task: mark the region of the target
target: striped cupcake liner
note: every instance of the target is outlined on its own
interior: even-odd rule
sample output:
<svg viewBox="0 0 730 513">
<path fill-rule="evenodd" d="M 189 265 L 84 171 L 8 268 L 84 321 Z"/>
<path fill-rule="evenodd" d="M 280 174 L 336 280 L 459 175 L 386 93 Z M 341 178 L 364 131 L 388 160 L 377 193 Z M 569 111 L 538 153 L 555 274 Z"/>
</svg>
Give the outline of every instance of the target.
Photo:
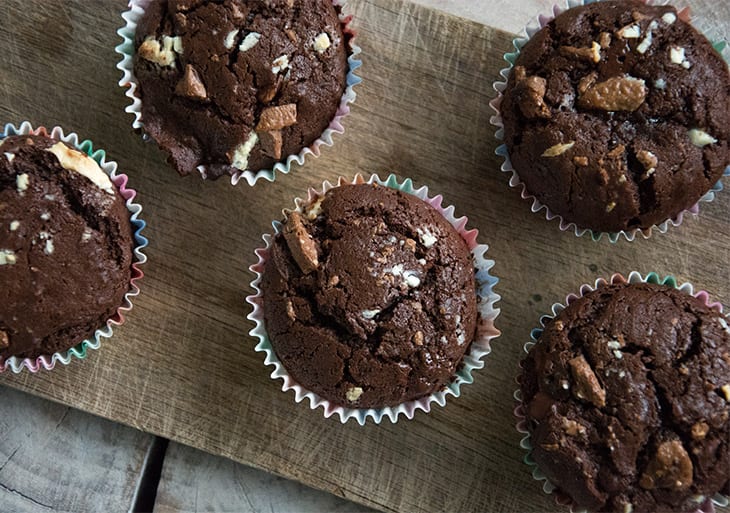
<svg viewBox="0 0 730 513">
<path fill-rule="evenodd" d="M 698 215 L 700 202 L 713 202 L 717 193 L 724 189 L 721 179 L 693 206 L 674 217 L 652 227 L 609 233 L 579 227 L 575 223 L 567 221 L 560 215 L 553 212 L 528 191 L 525 185 L 512 165 L 506 145 L 501 143 L 494 152 L 504 160 L 500 170 L 510 175 L 509 182 L 510 187 L 519 189 L 523 199 L 531 202 L 531 212 L 538 213 L 544 209 L 547 221 L 557 220 L 561 231 L 573 231 L 577 237 L 588 235 L 595 241 L 600 241 L 605 235 L 612 244 L 623 238 L 630 242 L 638 236 L 648 239 L 654 231 L 665 234 L 671 226 L 680 226 L 686 214 Z M 571 8 L 591 4 L 601 0 L 567 0 L 563 5 L 554 5 L 550 14 L 538 16 L 526 26 L 521 35 L 513 40 L 514 51 L 504 54 L 504 59 L 509 65 L 499 72 L 503 80 L 497 81 L 492 85 L 498 94 L 489 104 L 494 113 L 489 122 L 496 128 L 495 137 L 500 141 L 504 141 L 504 127 L 500 108 L 510 73 L 522 49 L 533 36 L 559 15 Z M 711 36 L 718 29 L 706 20 L 693 20 L 692 24 L 700 31 Z M 730 57 L 726 41 L 713 42 L 713 46 L 727 61 Z M 690 21 L 690 10 L 688 6 L 678 10 L 679 17 L 688 22 Z M 670 0 L 641 0 L 650 5 L 668 5 Z M 730 165 L 723 172 L 723 177 L 730 176 Z"/>
<path fill-rule="evenodd" d="M 303 166 L 308 155 L 319 158 L 323 146 L 334 146 L 333 136 L 344 134 L 343 120 L 350 112 L 350 104 L 354 103 L 357 97 L 354 87 L 363 81 L 355 72 L 363 65 L 359 57 L 362 49 L 354 43 L 357 33 L 351 27 L 352 16 L 341 13 L 339 17 L 349 46 L 348 71 L 346 78 L 346 87 L 335 116 L 320 137 L 297 154 L 290 155 L 274 165 L 271 169 L 255 171 L 247 170 L 238 170 L 230 176 L 232 185 L 236 185 L 243 179 L 252 187 L 260 180 L 274 182 L 277 173 L 288 174 L 291 170 L 293 164 Z M 118 84 L 126 90 L 125 94 L 131 102 L 124 111 L 134 115 L 132 128 L 142 131 L 144 140 L 151 141 L 151 137 L 145 133 L 141 110 L 142 102 L 139 92 L 139 85 L 135 76 L 133 66 L 135 32 L 139 21 L 145 12 L 145 8 L 151 0 L 129 0 L 129 10 L 121 14 L 126 24 L 116 32 L 124 41 L 114 49 L 122 57 L 115 67 L 124 73 Z M 204 180 L 208 174 L 205 164 L 196 168 Z M 334 5 L 344 9 L 346 0 L 332 0 Z"/>
<path fill-rule="evenodd" d="M 136 191 L 127 186 L 128 176 L 117 172 L 117 162 L 107 160 L 105 151 L 100 149 L 94 150 L 91 140 L 81 140 L 75 132 L 65 134 L 62 128 L 57 126 L 48 131 L 44 126 L 34 128 L 27 120 L 17 127 L 12 124 L 6 124 L 0 138 L 16 135 L 43 135 L 62 141 L 91 157 L 110 178 L 126 202 L 126 206 L 129 211 L 135 244 L 129 291 L 125 294 L 123 302 L 112 317 L 106 321 L 105 325 L 96 330 L 92 338 L 86 339 L 67 350 L 37 357 L 33 359 L 29 358 L 10 357 L 0 364 L 0 373 L 9 370 L 17 374 L 26 369 L 33 374 L 43 369 L 52 370 L 56 364 L 68 365 L 74 359 L 82 360 L 86 358 L 89 350 L 99 349 L 102 338 L 110 338 L 113 333 L 113 327 L 123 325 L 125 316 L 132 308 L 132 298 L 138 295 L 140 291 L 138 281 L 145 275 L 139 267 L 146 262 L 147 258 L 143 251 L 148 244 L 148 239 L 141 234 L 147 223 L 141 219 L 142 206 L 134 202 Z"/>
<path fill-rule="evenodd" d="M 709 307 L 723 314 L 723 306 L 718 302 L 713 302 L 708 292 L 701 290 L 695 292 L 693 285 L 689 283 L 679 283 L 676 278 L 672 276 L 661 277 L 656 273 L 652 272 L 644 276 L 634 270 L 626 277 L 617 273 L 611 276 L 609 280 L 602 278 L 597 279 L 593 285 L 585 284 L 580 287 L 578 293 L 572 293 L 568 295 L 563 303 L 554 303 L 550 309 L 551 313 L 544 315 L 539 319 L 540 327 L 533 329 L 530 334 L 530 340 L 523 347 L 525 354 L 537 343 L 546 326 L 568 306 L 574 301 L 595 290 L 609 285 L 620 284 L 649 283 L 671 287 L 699 299 Z M 554 495 L 556 504 L 567 507 L 573 513 L 589 513 L 586 509 L 578 507 L 569 496 L 553 485 L 537 465 L 532 456 L 532 446 L 527 417 L 519 387 L 513 395 L 516 402 L 514 413 L 516 420 L 516 429 L 523 437 L 520 442 L 520 447 L 527 452 L 522 461 L 531 468 L 531 473 L 534 479 L 541 482 L 544 493 Z M 715 506 L 727 507 L 730 499 L 719 493 L 710 498 L 699 496 L 695 499 L 698 505 L 695 513 L 715 513 Z M 523 369 L 520 363 L 520 374 Z"/>
<path fill-rule="evenodd" d="M 487 245 L 477 243 L 478 230 L 467 230 L 466 226 L 468 221 L 466 217 L 455 218 L 453 206 L 442 207 L 442 195 L 430 197 L 427 186 L 415 189 L 410 178 L 400 182 L 393 174 L 383 180 L 376 174 L 367 179 L 358 174 L 352 181 L 340 178 L 336 184 L 325 181 L 319 190 L 310 188 L 306 199 L 296 198 L 294 211 L 301 212 L 332 189 L 347 184 L 377 184 L 413 195 L 430 205 L 445 217 L 465 240 L 474 258 L 478 314 L 477 332 L 471 346 L 453 380 L 442 390 L 425 397 L 395 406 L 376 409 L 361 409 L 338 406 L 299 385 L 288 373 L 274 352 L 265 327 L 263 311 L 263 295 L 260 286 L 265 265 L 273 239 L 283 229 L 279 220 L 272 223 L 274 233 L 263 235 L 265 246 L 255 251 L 259 261 L 249 268 L 256 275 L 251 285 L 256 293 L 247 297 L 247 302 L 254 308 L 248 316 L 256 325 L 249 333 L 259 341 L 254 350 L 265 353 L 264 363 L 275 367 L 270 378 L 283 380 L 282 391 L 294 390 L 296 403 L 308 399 L 311 410 L 322 407 L 326 418 L 337 415 L 342 423 L 354 418 L 361 426 L 369 419 L 378 424 L 386 417 L 394 424 L 401 415 L 411 420 L 418 410 L 428 413 L 434 403 L 444 407 L 448 396 L 460 397 L 462 386 L 473 382 L 473 371 L 484 367 L 483 358 L 491 352 L 490 341 L 501 334 L 493 325 L 500 311 L 495 305 L 500 298 L 493 290 L 499 280 L 489 273 L 495 262 L 486 258 Z M 284 216 L 291 211 L 285 210 Z"/>
</svg>

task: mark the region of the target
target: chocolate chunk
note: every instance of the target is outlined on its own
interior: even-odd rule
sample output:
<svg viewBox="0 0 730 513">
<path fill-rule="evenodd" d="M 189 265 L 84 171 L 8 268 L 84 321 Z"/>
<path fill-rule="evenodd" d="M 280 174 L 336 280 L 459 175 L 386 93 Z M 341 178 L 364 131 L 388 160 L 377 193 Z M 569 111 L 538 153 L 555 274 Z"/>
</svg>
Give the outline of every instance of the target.
<svg viewBox="0 0 730 513">
<path fill-rule="evenodd" d="M 290 213 L 284 228 L 283 233 L 292 256 L 301 270 L 306 274 L 316 270 L 319 264 L 316 244 L 304 225 L 301 215 L 297 211 Z"/>
<path fill-rule="evenodd" d="M 176 94 L 181 96 L 199 100 L 203 100 L 207 99 L 207 92 L 205 86 L 202 82 L 200 76 L 193 66 L 189 65 L 185 65 L 185 71 L 183 77 L 178 83 L 175 89 Z"/>
<path fill-rule="evenodd" d="M 275 130 L 271 131 L 264 131 L 258 133 L 260 143 L 264 152 L 278 161 L 282 158 L 282 147 L 283 145 L 282 134 L 280 130 Z"/>
<path fill-rule="evenodd" d="M 264 131 L 279 130 L 297 123 L 297 104 L 286 104 L 286 105 L 266 107 L 262 112 L 259 123 L 257 127 L 257 131 Z"/>
<path fill-rule="evenodd" d="M 572 374 L 576 384 L 573 390 L 575 396 L 588 401 L 600 408 L 606 406 L 606 392 L 601 386 L 594 372 L 584 357 L 581 355 L 569 361 Z"/>
<path fill-rule="evenodd" d="M 579 105 L 584 108 L 591 109 L 597 109 L 614 112 L 615 111 L 635 111 L 644 103 L 647 93 L 647 89 L 643 80 L 627 76 L 621 76 L 619 77 L 613 77 L 605 81 L 590 85 L 579 97 Z"/>
<path fill-rule="evenodd" d="M 650 461 L 648 467 L 641 477 L 640 484 L 642 488 L 650 490 L 657 488 L 666 488 L 677 491 L 684 491 L 690 488 L 693 482 L 693 465 L 690 457 L 680 441 L 674 440 L 660 444 L 654 456 Z"/>
</svg>

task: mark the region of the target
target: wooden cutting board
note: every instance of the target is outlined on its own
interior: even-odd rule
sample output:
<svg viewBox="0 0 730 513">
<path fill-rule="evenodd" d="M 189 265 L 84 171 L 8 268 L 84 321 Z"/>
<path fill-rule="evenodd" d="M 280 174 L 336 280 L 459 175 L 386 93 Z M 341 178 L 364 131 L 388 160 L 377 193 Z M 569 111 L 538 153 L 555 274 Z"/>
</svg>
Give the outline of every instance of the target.
<svg viewBox="0 0 730 513">
<path fill-rule="evenodd" d="M 85 361 L 38 374 L 1 375 L 1 383 L 306 483 L 358 502 L 389 511 L 545 511 L 557 509 L 523 464 L 512 414 L 515 371 L 530 330 L 551 305 L 584 283 L 617 271 L 672 273 L 712 292 L 714 298 L 730 305 L 730 221 L 727 215 L 730 193 L 721 193 L 715 203 L 703 204 L 701 216 L 647 240 L 596 243 L 558 230 L 557 224 L 533 213 L 499 170 L 488 105 L 511 35 L 400 0 L 351 0 L 348 10 L 354 13 L 364 60 L 357 100 L 336 145 L 275 182 L 250 186 L 178 178 L 159 151 L 132 132 L 114 52 L 123 0 L 3 0 L 0 22 L 0 112 L 3 121 L 65 126 L 107 150 L 139 192 L 150 243 L 141 294 L 126 324 Z M 427 415 L 419 412 L 413 420 L 362 426 L 326 418 L 280 391 L 247 334 L 252 324 L 245 319 L 254 251 L 280 211 L 311 186 L 341 175 L 392 171 L 442 194 L 481 231 L 480 241 L 490 245 L 502 301 L 497 325 L 503 332 L 473 385 L 464 387 L 462 396 Z M 700 10 L 726 28 L 730 17 L 727 6 L 705 1 Z"/>
</svg>

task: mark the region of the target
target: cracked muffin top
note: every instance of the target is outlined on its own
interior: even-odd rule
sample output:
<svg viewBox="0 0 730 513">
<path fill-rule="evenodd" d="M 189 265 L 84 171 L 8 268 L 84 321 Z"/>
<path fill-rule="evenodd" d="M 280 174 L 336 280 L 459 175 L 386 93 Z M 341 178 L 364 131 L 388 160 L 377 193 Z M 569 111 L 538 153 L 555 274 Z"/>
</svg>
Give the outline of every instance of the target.
<svg viewBox="0 0 730 513">
<path fill-rule="evenodd" d="M 500 110 L 504 125 L 504 138 L 513 167 L 531 194 L 568 222 L 600 232 L 645 229 L 669 219 L 692 206 L 719 180 L 730 161 L 730 78 L 727 65 L 708 40 L 680 18 L 671 6 L 648 6 L 639 1 L 603 1 L 567 10 L 534 35 L 521 51 L 510 74 Z"/>
<path fill-rule="evenodd" d="M 521 391 L 531 437 L 532 457 L 551 482 L 568 494 L 578 505 L 591 511 L 632 512 L 696 511 L 714 493 L 730 494 L 730 329 L 724 316 L 698 299 L 671 287 L 643 283 L 604 286 L 574 301 L 554 319 L 550 321 L 522 364 Z"/>
<path fill-rule="evenodd" d="M 289 374 L 302 386 L 337 405 L 353 408 L 376 408 L 400 404 L 441 390 L 454 376 L 475 335 L 477 319 L 475 280 L 472 257 L 465 241 L 440 213 L 417 197 L 382 186 L 362 184 L 345 185 L 332 189 L 301 213 L 293 212 L 286 218 L 281 232 L 273 240 L 263 273 L 262 288 L 265 325 L 274 350 Z"/>
<path fill-rule="evenodd" d="M 238 171 L 269 169 L 276 163 L 312 144 L 322 134 L 336 114 L 346 84 L 347 64 L 347 44 L 338 15 L 339 9 L 329 0 L 153 0 L 146 8 L 135 34 L 134 72 L 138 82 L 144 128 L 169 156 L 169 160 L 181 175 L 188 175 L 203 165 L 206 177 L 215 178 Z"/>
<path fill-rule="evenodd" d="M 43 136 L 11 136 L 0 141 L 0 364 L 11 356 L 33 358 L 65 350 L 89 338 L 115 314 L 130 286 L 133 245 L 133 238 L 129 212 L 122 197 L 108 176 L 93 159 L 59 141 Z"/>
</svg>

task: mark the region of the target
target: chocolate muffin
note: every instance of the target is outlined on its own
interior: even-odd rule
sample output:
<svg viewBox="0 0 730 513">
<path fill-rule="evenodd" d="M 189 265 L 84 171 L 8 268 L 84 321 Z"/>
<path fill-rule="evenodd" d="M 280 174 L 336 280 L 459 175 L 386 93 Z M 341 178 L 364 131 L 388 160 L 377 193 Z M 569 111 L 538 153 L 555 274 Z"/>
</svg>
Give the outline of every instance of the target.
<svg viewBox="0 0 730 513">
<path fill-rule="evenodd" d="M 89 338 L 115 314 L 130 286 L 133 244 L 130 216 L 123 199 L 110 179 L 93 159 L 59 141 L 43 136 L 9 136 L 0 142 L 0 364 L 10 357 L 33 358 L 65 350 Z"/>
<path fill-rule="evenodd" d="M 566 221 L 599 232 L 645 229 L 670 219 L 694 205 L 719 180 L 730 161 L 730 78 L 727 65 L 705 37 L 680 18 L 671 6 L 649 6 L 640 1 L 599 1 L 565 11 L 532 37 L 521 50 L 509 77 L 500 110 L 504 125 L 504 138 L 512 164 L 529 193 Z"/>
<path fill-rule="evenodd" d="M 333 188 L 302 213 L 292 212 L 285 221 L 281 232 L 273 239 L 262 277 L 264 321 L 274 351 L 291 377 L 302 386 L 334 404 L 351 408 L 377 408 L 393 406 L 437 392 L 451 381 L 474 337 L 477 319 L 475 279 L 471 254 L 464 240 L 440 213 L 418 198 L 386 187 L 362 184 Z"/>
<path fill-rule="evenodd" d="M 724 316 L 698 299 L 668 286 L 641 283 L 606 285 L 574 301 L 548 324 L 522 364 L 521 391 L 530 433 L 533 459 L 553 484 L 566 493 L 580 506 L 593 511 L 632 512 L 696 511 L 702 503 L 717 493 L 730 494 L 730 331 Z"/>
<path fill-rule="evenodd" d="M 202 166 L 207 177 L 214 178 L 239 171 L 269 169 L 277 162 L 308 147 L 321 135 L 335 115 L 346 86 L 348 43 L 338 16 L 340 10 L 329 0 L 152 0 L 136 28 L 134 70 L 138 81 L 144 130 L 169 154 L 169 159 L 181 175 L 187 175 Z"/>
</svg>

